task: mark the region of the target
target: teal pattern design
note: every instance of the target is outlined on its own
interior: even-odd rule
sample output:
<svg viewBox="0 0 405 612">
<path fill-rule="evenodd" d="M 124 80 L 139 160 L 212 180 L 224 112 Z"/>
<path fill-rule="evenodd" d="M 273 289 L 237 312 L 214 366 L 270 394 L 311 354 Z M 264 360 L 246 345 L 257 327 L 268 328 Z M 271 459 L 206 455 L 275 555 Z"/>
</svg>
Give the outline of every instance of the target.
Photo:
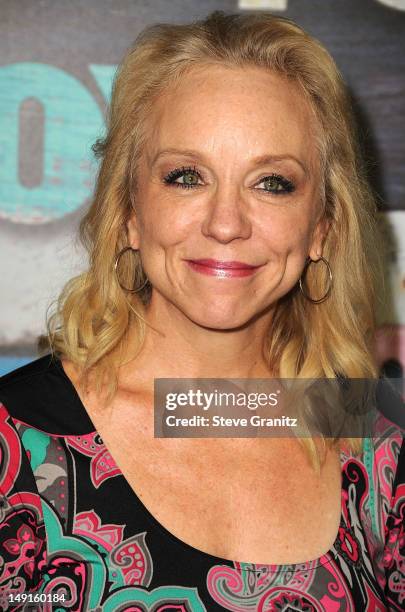
<svg viewBox="0 0 405 612">
<path fill-rule="evenodd" d="M 199 550 L 178 539 L 153 517 L 129 485 L 93 425 L 59 361 L 46 356 L 3 377 L 0 388 L 0 610 L 24 610 L 24 604 L 6 605 L 8 595 L 23 593 L 63 596 L 63 603 L 42 602 L 35 612 L 214 612 L 269 612 L 287 610 L 306 612 L 374 610 L 379 612 L 403 610 L 405 603 L 405 528 L 405 457 L 404 432 L 381 415 L 375 439 L 365 440 L 363 455 L 356 457 L 341 451 L 342 480 L 340 525 L 333 547 L 320 558 L 299 564 L 277 565 L 256 564 L 219 558 Z"/>
</svg>

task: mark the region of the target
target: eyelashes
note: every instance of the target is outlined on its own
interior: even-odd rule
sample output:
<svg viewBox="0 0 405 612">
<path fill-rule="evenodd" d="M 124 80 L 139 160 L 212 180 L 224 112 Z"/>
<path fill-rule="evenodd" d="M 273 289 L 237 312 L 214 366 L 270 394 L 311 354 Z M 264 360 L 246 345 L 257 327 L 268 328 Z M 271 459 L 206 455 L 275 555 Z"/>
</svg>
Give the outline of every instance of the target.
<svg viewBox="0 0 405 612">
<path fill-rule="evenodd" d="M 197 188 L 202 185 L 198 182 L 203 180 L 201 175 L 195 166 L 187 166 L 189 167 L 181 166 L 183 167 L 173 169 L 163 178 L 163 182 L 167 185 L 184 189 L 190 189 Z M 260 188 L 260 190 L 267 194 L 274 195 L 282 195 L 292 193 L 295 189 L 294 183 L 279 174 L 272 173 L 260 179 L 259 184 L 265 183 L 267 187 L 265 188 Z M 178 178 L 183 178 L 184 182 L 177 182 Z"/>
<path fill-rule="evenodd" d="M 295 185 L 291 181 L 280 175 L 273 173 L 265 177 L 260 180 L 259 184 L 266 183 L 269 189 L 263 189 L 264 192 L 277 195 L 280 195 L 288 193 L 292 193 L 295 189 Z"/>
<path fill-rule="evenodd" d="M 201 174 L 197 171 L 195 166 L 193 167 L 187 167 L 183 166 L 183 167 L 175 169 L 169 172 L 163 179 L 165 183 L 171 185 L 182 188 L 193 188 L 199 182 L 189 182 L 180 183 L 176 182 L 178 178 L 185 176 L 192 176 L 197 177 L 197 181 L 198 179 L 202 180 Z"/>
</svg>

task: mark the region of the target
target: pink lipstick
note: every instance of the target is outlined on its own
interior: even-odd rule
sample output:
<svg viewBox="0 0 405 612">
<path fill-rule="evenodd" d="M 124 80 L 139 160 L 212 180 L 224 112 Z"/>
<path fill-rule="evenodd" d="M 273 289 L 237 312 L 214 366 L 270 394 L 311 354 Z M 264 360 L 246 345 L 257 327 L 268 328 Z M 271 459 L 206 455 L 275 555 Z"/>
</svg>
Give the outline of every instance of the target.
<svg viewBox="0 0 405 612">
<path fill-rule="evenodd" d="M 220 277 L 223 278 L 251 276 L 260 266 L 255 266 L 237 261 L 222 261 L 211 259 L 199 259 L 197 260 L 185 260 L 190 267 L 196 271 L 202 274 Z"/>
</svg>

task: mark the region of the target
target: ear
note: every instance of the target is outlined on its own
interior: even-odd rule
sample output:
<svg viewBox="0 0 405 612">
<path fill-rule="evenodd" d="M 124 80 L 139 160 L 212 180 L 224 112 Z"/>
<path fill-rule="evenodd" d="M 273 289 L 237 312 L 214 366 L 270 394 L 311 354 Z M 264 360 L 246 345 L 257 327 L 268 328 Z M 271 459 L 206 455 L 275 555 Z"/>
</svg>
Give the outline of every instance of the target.
<svg viewBox="0 0 405 612">
<path fill-rule="evenodd" d="M 140 241 L 139 225 L 137 217 L 136 212 L 133 210 L 129 219 L 127 222 L 127 230 L 129 246 L 130 246 L 134 249 L 139 249 Z"/>
<path fill-rule="evenodd" d="M 330 226 L 330 222 L 326 218 L 322 218 L 317 224 L 313 233 L 311 245 L 309 255 L 312 260 L 316 261 L 322 256 L 324 243 L 328 233 Z"/>
</svg>

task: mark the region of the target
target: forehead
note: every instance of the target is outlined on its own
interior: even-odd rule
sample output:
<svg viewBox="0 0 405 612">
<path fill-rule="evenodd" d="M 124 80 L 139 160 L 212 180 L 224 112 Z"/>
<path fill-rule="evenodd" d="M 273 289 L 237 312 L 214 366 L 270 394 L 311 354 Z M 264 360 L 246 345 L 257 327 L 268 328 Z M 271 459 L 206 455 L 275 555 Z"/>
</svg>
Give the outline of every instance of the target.
<svg viewBox="0 0 405 612">
<path fill-rule="evenodd" d="M 316 159 L 315 141 L 316 121 L 309 102 L 297 84 L 283 76 L 271 71 L 255 67 L 239 68 L 215 65 L 194 67 L 187 71 L 174 86 L 169 86 L 157 98 L 152 106 L 147 123 L 147 151 L 151 157 L 160 148 L 170 147 L 197 148 L 203 153 L 217 153 L 240 156 L 243 148 L 246 157 L 264 154 L 292 154 L 301 156 L 311 167 Z"/>
</svg>

